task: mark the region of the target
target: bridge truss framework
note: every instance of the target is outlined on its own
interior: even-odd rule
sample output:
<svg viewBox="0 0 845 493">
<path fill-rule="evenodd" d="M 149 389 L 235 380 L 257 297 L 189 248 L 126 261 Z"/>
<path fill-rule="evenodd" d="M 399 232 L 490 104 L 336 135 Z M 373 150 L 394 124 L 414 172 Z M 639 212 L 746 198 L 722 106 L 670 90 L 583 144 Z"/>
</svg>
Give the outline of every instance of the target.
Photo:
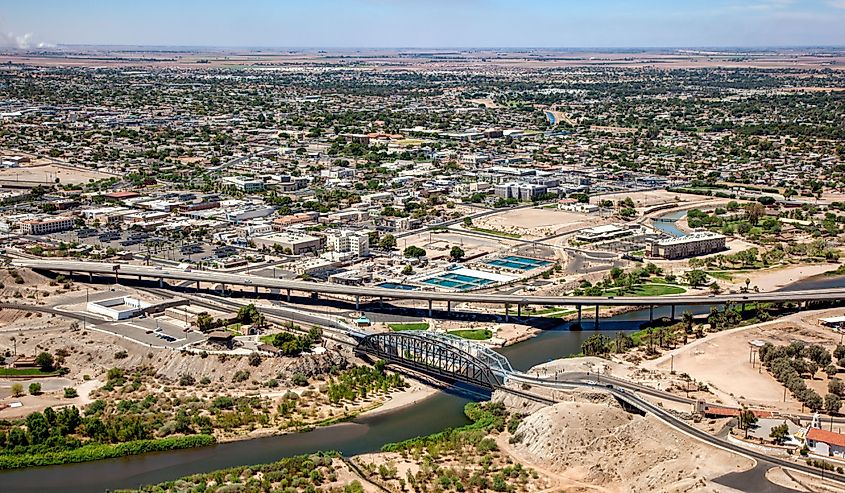
<svg viewBox="0 0 845 493">
<path fill-rule="evenodd" d="M 402 331 L 370 334 L 361 339 L 357 347 L 356 351 L 426 373 L 459 381 L 490 389 L 494 389 L 504 384 L 508 376 L 515 372 L 506 358 L 486 346 L 448 334 L 423 331 Z"/>
</svg>

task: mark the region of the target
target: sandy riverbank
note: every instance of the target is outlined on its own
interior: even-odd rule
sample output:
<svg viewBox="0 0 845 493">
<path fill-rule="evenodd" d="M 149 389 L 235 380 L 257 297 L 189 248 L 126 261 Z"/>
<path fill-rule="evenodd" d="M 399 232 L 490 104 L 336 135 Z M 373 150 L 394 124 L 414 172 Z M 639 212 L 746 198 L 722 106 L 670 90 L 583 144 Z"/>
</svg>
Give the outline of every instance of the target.
<svg viewBox="0 0 845 493">
<path fill-rule="evenodd" d="M 812 277 L 821 275 L 838 268 L 841 264 L 827 263 L 816 264 L 789 266 L 758 271 L 753 271 L 737 275 L 732 282 L 736 287 L 744 287 L 746 278 L 750 279 L 752 286 L 756 286 L 761 291 L 773 291 L 784 287 L 796 282 Z"/>
</svg>

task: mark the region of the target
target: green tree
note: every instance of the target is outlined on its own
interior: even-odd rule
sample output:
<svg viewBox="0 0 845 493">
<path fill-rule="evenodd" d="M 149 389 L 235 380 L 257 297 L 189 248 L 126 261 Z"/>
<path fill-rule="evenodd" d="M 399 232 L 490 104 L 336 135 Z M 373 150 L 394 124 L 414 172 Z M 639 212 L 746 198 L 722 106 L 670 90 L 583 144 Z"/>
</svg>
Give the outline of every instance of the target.
<svg viewBox="0 0 845 493">
<path fill-rule="evenodd" d="M 450 256 L 452 260 L 457 261 L 461 260 L 465 255 L 464 251 L 461 247 L 457 246 L 453 246 L 450 251 Z"/>
<path fill-rule="evenodd" d="M 824 405 L 825 411 L 829 414 L 838 414 L 841 408 L 842 404 L 841 398 L 837 394 L 829 393 L 825 398 Z"/>
<path fill-rule="evenodd" d="M 747 409 L 742 409 L 739 414 L 739 428 L 745 431 L 745 438 L 748 438 L 748 433 L 749 429 L 757 423 L 758 419 L 755 414 L 751 410 Z"/>
<path fill-rule="evenodd" d="M 209 331 L 213 328 L 214 324 L 214 320 L 212 316 L 206 312 L 203 312 L 197 315 L 197 326 L 201 332 L 205 332 Z"/>
<path fill-rule="evenodd" d="M 14 383 L 11 387 L 11 391 L 13 396 L 15 397 L 19 397 L 23 395 L 23 385 L 19 383 Z"/>
<path fill-rule="evenodd" d="M 50 436 L 50 426 L 43 414 L 39 412 L 33 412 L 27 416 L 26 421 L 29 443 L 36 445 L 44 442 Z"/>
<path fill-rule="evenodd" d="M 693 287 L 699 287 L 705 284 L 707 280 L 707 274 L 703 271 L 695 269 L 687 272 L 684 276 L 689 284 Z"/>
<path fill-rule="evenodd" d="M 36 382 L 34 382 L 29 385 L 29 393 L 32 395 L 37 395 L 41 394 L 41 384 Z"/>
<path fill-rule="evenodd" d="M 426 251 L 423 249 L 414 245 L 408 247 L 404 249 L 403 255 L 407 258 L 420 258 L 426 256 Z"/>
<path fill-rule="evenodd" d="M 42 352 L 36 356 L 36 363 L 42 371 L 46 372 L 50 372 L 54 370 L 54 358 L 50 353 Z"/>
<path fill-rule="evenodd" d="M 396 239 L 393 235 L 389 234 L 385 234 L 379 241 L 379 247 L 385 250 L 391 250 L 395 248 L 397 244 Z"/>
<path fill-rule="evenodd" d="M 772 427 L 770 434 L 770 438 L 772 438 L 774 443 L 779 445 L 782 444 L 789 433 L 789 429 L 788 424 L 784 423 L 777 426 Z"/>
</svg>

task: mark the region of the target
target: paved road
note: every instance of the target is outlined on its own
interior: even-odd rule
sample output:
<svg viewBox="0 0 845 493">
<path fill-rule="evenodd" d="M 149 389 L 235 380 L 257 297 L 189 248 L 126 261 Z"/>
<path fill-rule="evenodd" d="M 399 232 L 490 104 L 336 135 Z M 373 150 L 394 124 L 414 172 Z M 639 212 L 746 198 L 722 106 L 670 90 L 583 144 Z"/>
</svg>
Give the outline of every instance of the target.
<svg viewBox="0 0 845 493">
<path fill-rule="evenodd" d="M 523 374 L 510 375 L 513 380 L 551 388 L 570 388 L 574 386 L 584 388 L 597 388 L 608 392 L 621 401 L 645 412 L 650 413 L 683 433 L 715 446 L 753 459 L 758 461 L 758 465 L 779 466 L 820 477 L 823 471 L 805 464 L 770 456 L 709 434 L 678 418 L 668 411 L 641 398 L 631 391 L 609 384 L 605 385 L 578 380 L 568 381 L 549 381 L 544 379 Z M 841 484 L 845 487 L 845 476 L 828 472 L 823 477 Z M 761 484 L 760 493 L 767 492 L 788 491 L 790 490 L 769 489 Z M 740 488 L 744 491 L 759 491 L 753 488 L 749 489 L 749 483 Z M 727 482 L 736 483 L 737 478 L 728 477 Z M 759 470 L 752 474 L 754 478 L 759 478 Z M 751 475 L 744 478 L 751 479 Z"/>
<path fill-rule="evenodd" d="M 16 259 L 11 263 L 18 267 L 64 272 L 91 273 L 103 275 L 138 276 L 150 278 L 182 280 L 248 287 L 287 290 L 312 293 L 321 293 L 371 298 L 404 299 L 458 303 L 463 302 L 520 305 L 539 305 L 560 306 L 564 305 L 611 306 L 654 306 L 735 304 L 761 302 L 845 301 L 845 288 L 786 291 L 759 293 L 712 295 L 708 296 L 688 295 L 653 297 L 577 297 L 569 296 L 563 297 L 441 292 L 396 290 L 376 287 L 363 287 L 270 278 L 256 276 L 205 271 L 184 271 L 162 267 L 158 268 L 129 264 L 51 260 Z"/>
</svg>

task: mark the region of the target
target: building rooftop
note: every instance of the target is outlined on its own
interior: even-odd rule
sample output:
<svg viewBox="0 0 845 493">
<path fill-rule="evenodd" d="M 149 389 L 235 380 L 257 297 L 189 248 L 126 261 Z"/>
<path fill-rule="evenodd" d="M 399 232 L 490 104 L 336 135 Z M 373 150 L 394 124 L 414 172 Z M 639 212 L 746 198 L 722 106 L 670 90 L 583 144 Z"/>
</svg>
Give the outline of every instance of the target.
<svg viewBox="0 0 845 493">
<path fill-rule="evenodd" d="M 713 239 L 725 238 L 725 236 L 718 233 L 708 232 L 696 232 L 685 236 L 657 241 L 658 245 L 664 246 L 682 244 L 704 240 Z"/>
</svg>

